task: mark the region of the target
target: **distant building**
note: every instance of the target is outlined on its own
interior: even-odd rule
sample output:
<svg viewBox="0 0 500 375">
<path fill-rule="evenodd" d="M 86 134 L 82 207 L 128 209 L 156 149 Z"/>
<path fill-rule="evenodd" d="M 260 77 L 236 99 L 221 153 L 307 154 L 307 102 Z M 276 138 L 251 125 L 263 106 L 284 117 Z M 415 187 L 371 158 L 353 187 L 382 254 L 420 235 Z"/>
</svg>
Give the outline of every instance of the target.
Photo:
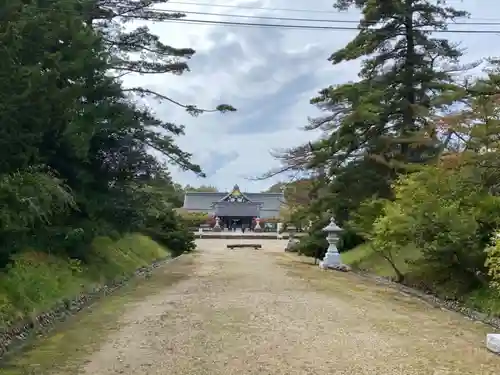
<svg viewBox="0 0 500 375">
<path fill-rule="evenodd" d="M 281 205 L 284 203 L 284 193 L 242 193 L 236 184 L 231 192 L 186 192 L 185 195 L 183 208 L 188 212 L 192 212 L 207 213 L 219 217 L 221 221 L 219 221 L 227 227 L 235 223 L 239 226 L 250 226 L 253 219 L 257 217 L 263 219 L 279 217 Z"/>
</svg>

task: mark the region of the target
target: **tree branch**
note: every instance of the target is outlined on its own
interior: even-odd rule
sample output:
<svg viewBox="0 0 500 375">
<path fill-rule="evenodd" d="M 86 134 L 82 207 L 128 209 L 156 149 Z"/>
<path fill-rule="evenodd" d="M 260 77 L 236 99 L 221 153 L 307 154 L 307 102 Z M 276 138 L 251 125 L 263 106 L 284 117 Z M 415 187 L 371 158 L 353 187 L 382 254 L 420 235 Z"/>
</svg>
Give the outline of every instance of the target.
<svg viewBox="0 0 500 375">
<path fill-rule="evenodd" d="M 230 105 L 224 104 L 219 105 L 214 109 L 203 109 L 199 108 L 194 105 L 184 104 L 152 90 L 139 87 L 134 87 L 132 88 L 124 89 L 123 92 L 132 92 L 137 94 L 141 97 L 146 97 L 144 96 L 150 95 L 160 100 L 165 100 L 180 107 L 185 109 L 190 114 L 194 116 L 204 113 L 223 112 L 221 113 L 229 112 L 233 112 L 237 110 Z"/>
</svg>

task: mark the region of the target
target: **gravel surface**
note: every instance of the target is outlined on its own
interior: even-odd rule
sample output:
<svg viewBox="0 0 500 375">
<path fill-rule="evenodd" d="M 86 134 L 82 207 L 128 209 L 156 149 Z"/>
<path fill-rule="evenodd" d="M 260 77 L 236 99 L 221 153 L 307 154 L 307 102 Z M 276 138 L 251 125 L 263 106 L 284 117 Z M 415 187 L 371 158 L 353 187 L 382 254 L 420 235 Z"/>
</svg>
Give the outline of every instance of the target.
<svg viewBox="0 0 500 375">
<path fill-rule="evenodd" d="M 85 375 L 131 374 L 199 375 L 246 374 L 296 374 L 411 375 L 500 374 L 500 358 L 484 350 L 485 333 L 492 331 L 481 324 L 471 322 L 456 314 L 439 310 L 383 286 L 370 284 L 354 275 L 322 270 L 301 263 L 292 255 L 282 253 L 285 241 L 263 240 L 264 250 L 242 249 L 228 251 L 223 240 L 199 240 L 195 271 L 191 277 L 127 307 L 118 332 L 112 333 L 101 347 L 89 357 L 81 370 Z"/>
</svg>

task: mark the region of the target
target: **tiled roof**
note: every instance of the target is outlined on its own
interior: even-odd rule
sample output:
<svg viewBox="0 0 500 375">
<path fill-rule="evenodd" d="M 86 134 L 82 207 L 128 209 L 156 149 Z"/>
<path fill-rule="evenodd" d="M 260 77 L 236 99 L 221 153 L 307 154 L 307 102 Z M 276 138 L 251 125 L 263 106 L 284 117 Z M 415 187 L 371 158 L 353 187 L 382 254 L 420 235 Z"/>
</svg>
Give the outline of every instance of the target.
<svg viewBox="0 0 500 375">
<path fill-rule="evenodd" d="M 184 209 L 202 212 L 212 212 L 214 209 L 214 203 L 221 201 L 228 193 L 200 192 L 186 192 L 184 200 Z M 284 197 L 282 193 L 242 193 L 250 199 L 252 203 L 260 203 L 262 216 L 270 217 L 278 215 L 282 203 L 284 203 Z M 241 216 L 246 216 L 242 211 Z"/>
</svg>

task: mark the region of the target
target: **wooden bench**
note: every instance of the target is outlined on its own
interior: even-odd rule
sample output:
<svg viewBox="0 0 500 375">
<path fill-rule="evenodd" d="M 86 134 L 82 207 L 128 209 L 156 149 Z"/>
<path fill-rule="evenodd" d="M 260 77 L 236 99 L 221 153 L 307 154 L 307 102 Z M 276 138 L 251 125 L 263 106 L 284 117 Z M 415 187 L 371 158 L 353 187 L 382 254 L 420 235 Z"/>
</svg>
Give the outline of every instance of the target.
<svg viewBox="0 0 500 375">
<path fill-rule="evenodd" d="M 227 248 L 232 250 L 236 248 L 247 248 L 247 247 L 256 249 L 261 249 L 263 245 L 259 244 L 253 244 L 249 243 L 251 244 L 230 244 L 226 245 Z"/>
</svg>

